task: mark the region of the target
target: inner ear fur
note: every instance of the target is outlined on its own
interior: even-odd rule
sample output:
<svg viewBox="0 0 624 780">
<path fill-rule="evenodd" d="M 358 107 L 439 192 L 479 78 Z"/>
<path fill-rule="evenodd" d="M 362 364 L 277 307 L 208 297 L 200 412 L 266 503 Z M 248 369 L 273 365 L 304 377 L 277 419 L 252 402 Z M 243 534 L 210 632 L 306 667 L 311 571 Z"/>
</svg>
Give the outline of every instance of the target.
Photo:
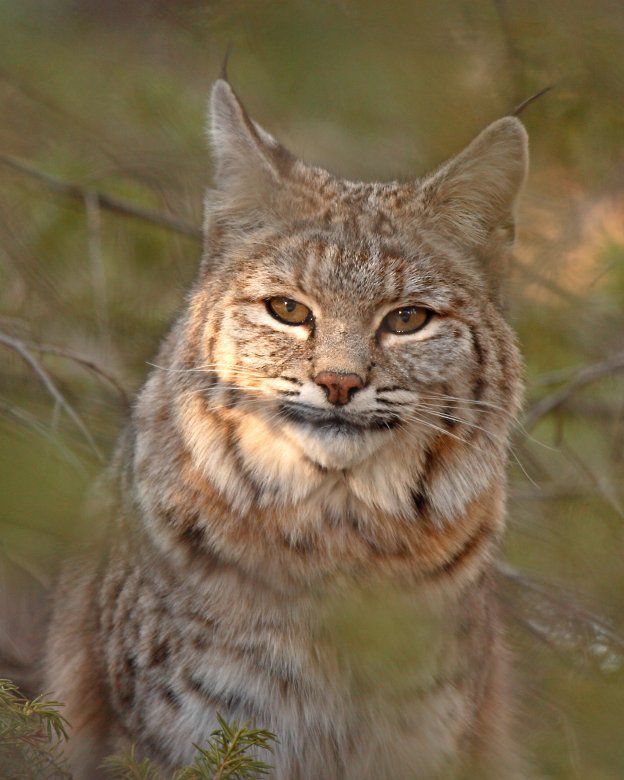
<svg viewBox="0 0 624 780">
<path fill-rule="evenodd" d="M 515 202 L 526 177 L 528 168 L 528 137 L 522 124 L 515 117 L 505 117 L 492 123 L 473 140 L 465 149 L 420 182 L 418 188 L 420 209 L 427 220 L 435 225 L 450 238 L 476 245 L 487 240 L 490 232 L 496 228 L 505 227 L 513 238 L 513 219 Z"/>
<path fill-rule="evenodd" d="M 461 152 L 418 183 L 418 217 L 434 230 L 476 258 L 496 297 L 501 297 L 509 258 L 515 235 L 515 204 L 528 172 L 528 136 L 521 122 L 514 117 L 505 117 L 492 123 Z"/>
<path fill-rule="evenodd" d="M 255 212 L 259 207 L 265 208 L 271 203 L 272 193 L 280 189 L 295 157 L 250 117 L 229 83 L 220 77 L 213 85 L 210 102 L 209 137 L 213 152 L 215 190 L 210 198 L 224 204 L 229 201 L 230 210 Z"/>
</svg>

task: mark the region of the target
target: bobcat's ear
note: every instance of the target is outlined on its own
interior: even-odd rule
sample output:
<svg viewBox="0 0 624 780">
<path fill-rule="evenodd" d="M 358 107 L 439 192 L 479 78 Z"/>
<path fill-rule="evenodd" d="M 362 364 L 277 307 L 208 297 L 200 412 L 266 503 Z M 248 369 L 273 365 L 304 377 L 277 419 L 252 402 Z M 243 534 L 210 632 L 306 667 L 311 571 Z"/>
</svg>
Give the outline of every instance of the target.
<svg viewBox="0 0 624 780">
<path fill-rule="evenodd" d="M 460 153 L 419 183 L 419 201 L 420 211 L 430 224 L 461 245 L 477 248 L 493 241 L 512 243 L 514 224 L 513 216 L 515 201 L 526 177 L 528 166 L 528 137 L 523 125 L 515 117 L 505 117 L 492 123 L 483 131 Z"/>
<path fill-rule="evenodd" d="M 243 190 L 248 190 L 247 195 L 257 194 L 271 185 L 279 185 L 281 178 L 292 162 L 293 158 L 287 150 L 250 118 L 228 82 L 220 77 L 213 86 L 210 103 L 210 119 L 209 134 L 215 162 L 215 183 L 218 190 L 225 194 L 229 193 L 241 195 Z"/>
</svg>

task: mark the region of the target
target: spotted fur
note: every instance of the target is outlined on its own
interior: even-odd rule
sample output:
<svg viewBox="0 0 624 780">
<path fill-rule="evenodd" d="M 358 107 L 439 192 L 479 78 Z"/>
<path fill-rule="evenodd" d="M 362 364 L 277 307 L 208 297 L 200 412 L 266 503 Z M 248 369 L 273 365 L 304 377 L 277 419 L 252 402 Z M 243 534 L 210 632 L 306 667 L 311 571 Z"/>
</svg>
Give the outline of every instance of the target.
<svg viewBox="0 0 624 780">
<path fill-rule="evenodd" d="M 101 756 L 126 739 L 167 770 L 188 760 L 215 725 L 215 714 L 268 727 L 279 735 L 273 775 L 281 780 L 458 777 L 525 777 L 510 741 L 507 659 L 495 605 L 492 562 L 504 525 L 505 477 L 509 431 L 522 396 L 517 345 L 501 309 L 504 268 L 513 237 L 513 208 L 526 171 L 527 135 L 514 117 L 497 120 L 451 161 L 420 181 L 390 184 L 345 182 L 297 160 L 249 117 L 227 82 L 219 80 L 212 91 L 211 132 L 216 164 L 215 185 L 206 198 L 204 259 L 183 313 L 165 340 L 102 486 L 106 500 L 91 548 L 68 567 L 58 590 L 48 657 L 48 685 L 66 703 L 74 732 L 69 748 L 78 776 L 93 778 Z M 323 371 L 356 374 L 363 384 L 348 403 L 334 408 L 313 378 Z M 410 336 L 387 333 L 380 325 L 388 311 L 412 304 L 433 313 L 425 327 Z M 264 301 L 280 295 L 299 301 L 313 312 L 313 320 L 298 327 L 272 318 Z"/>
</svg>

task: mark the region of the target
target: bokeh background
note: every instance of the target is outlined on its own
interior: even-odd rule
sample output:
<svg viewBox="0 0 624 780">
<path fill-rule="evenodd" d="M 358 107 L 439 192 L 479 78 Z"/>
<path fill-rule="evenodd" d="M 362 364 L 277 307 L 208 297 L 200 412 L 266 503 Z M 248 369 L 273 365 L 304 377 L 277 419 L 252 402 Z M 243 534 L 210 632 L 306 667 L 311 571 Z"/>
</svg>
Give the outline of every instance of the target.
<svg viewBox="0 0 624 780">
<path fill-rule="evenodd" d="M 87 486 L 109 454 L 133 396 L 198 267 L 202 191 L 210 181 L 211 165 L 204 137 L 206 96 L 230 43 L 230 79 L 256 119 L 306 160 L 358 180 L 418 176 L 456 151 L 487 124 L 548 84 L 557 86 L 522 113 L 531 138 L 532 170 L 521 205 L 517 251 L 509 286 L 510 317 L 518 331 L 525 358 L 528 393 L 525 416 L 515 435 L 506 576 L 504 582 L 510 638 L 518 658 L 528 744 L 544 777 L 614 780 L 624 777 L 624 647 L 616 635 L 624 624 L 623 508 L 624 483 L 624 5 L 614 0 L 282 0 L 1 0 L 0 7 L 0 541 L 5 554 L 45 584 L 65 544 L 84 530 L 83 497 Z"/>
</svg>

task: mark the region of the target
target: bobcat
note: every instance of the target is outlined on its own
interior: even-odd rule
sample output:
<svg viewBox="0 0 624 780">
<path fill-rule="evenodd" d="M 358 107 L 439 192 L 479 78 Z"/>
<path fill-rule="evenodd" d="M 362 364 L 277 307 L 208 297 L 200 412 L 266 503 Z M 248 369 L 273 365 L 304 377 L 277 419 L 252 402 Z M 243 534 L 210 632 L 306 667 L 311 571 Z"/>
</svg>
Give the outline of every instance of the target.
<svg viewBox="0 0 624 780">
<path fill-rule="evenodd" d="M 137 400 L 132 418 L 100 487 L 103 500 L 89 546 L 67 565 L 57 590 L 46 663 L 48 687 L 64 702 L 73 731 L 67 751 L 77 778 L 96 778 L 102 757 L 126 740 L 170 775 L 214 729 L 216 714 L 268 728 L 278 735 L 271 776 L 281 780 L 472 777 L 519 778 L 527 776 L 512 740 L 510 672 L 496 604 L 493 562 L 504 525 L 508 432 L 521 400 L 520 360 L 515 338 L 502 313 L 506 262 L 513 239 L 515 202 L 527 170 L 527 136 L 519 120 L 506 116 L 487 127 L 466 149 L 427 177 L 409 183 L 353 183 L 301 162 L 249 117 L 225 77 L 212 87 L 210 131 L 216 166 L 215 185 L 206 198 L 204 255 L 197 280 Z"/>
</svg>

